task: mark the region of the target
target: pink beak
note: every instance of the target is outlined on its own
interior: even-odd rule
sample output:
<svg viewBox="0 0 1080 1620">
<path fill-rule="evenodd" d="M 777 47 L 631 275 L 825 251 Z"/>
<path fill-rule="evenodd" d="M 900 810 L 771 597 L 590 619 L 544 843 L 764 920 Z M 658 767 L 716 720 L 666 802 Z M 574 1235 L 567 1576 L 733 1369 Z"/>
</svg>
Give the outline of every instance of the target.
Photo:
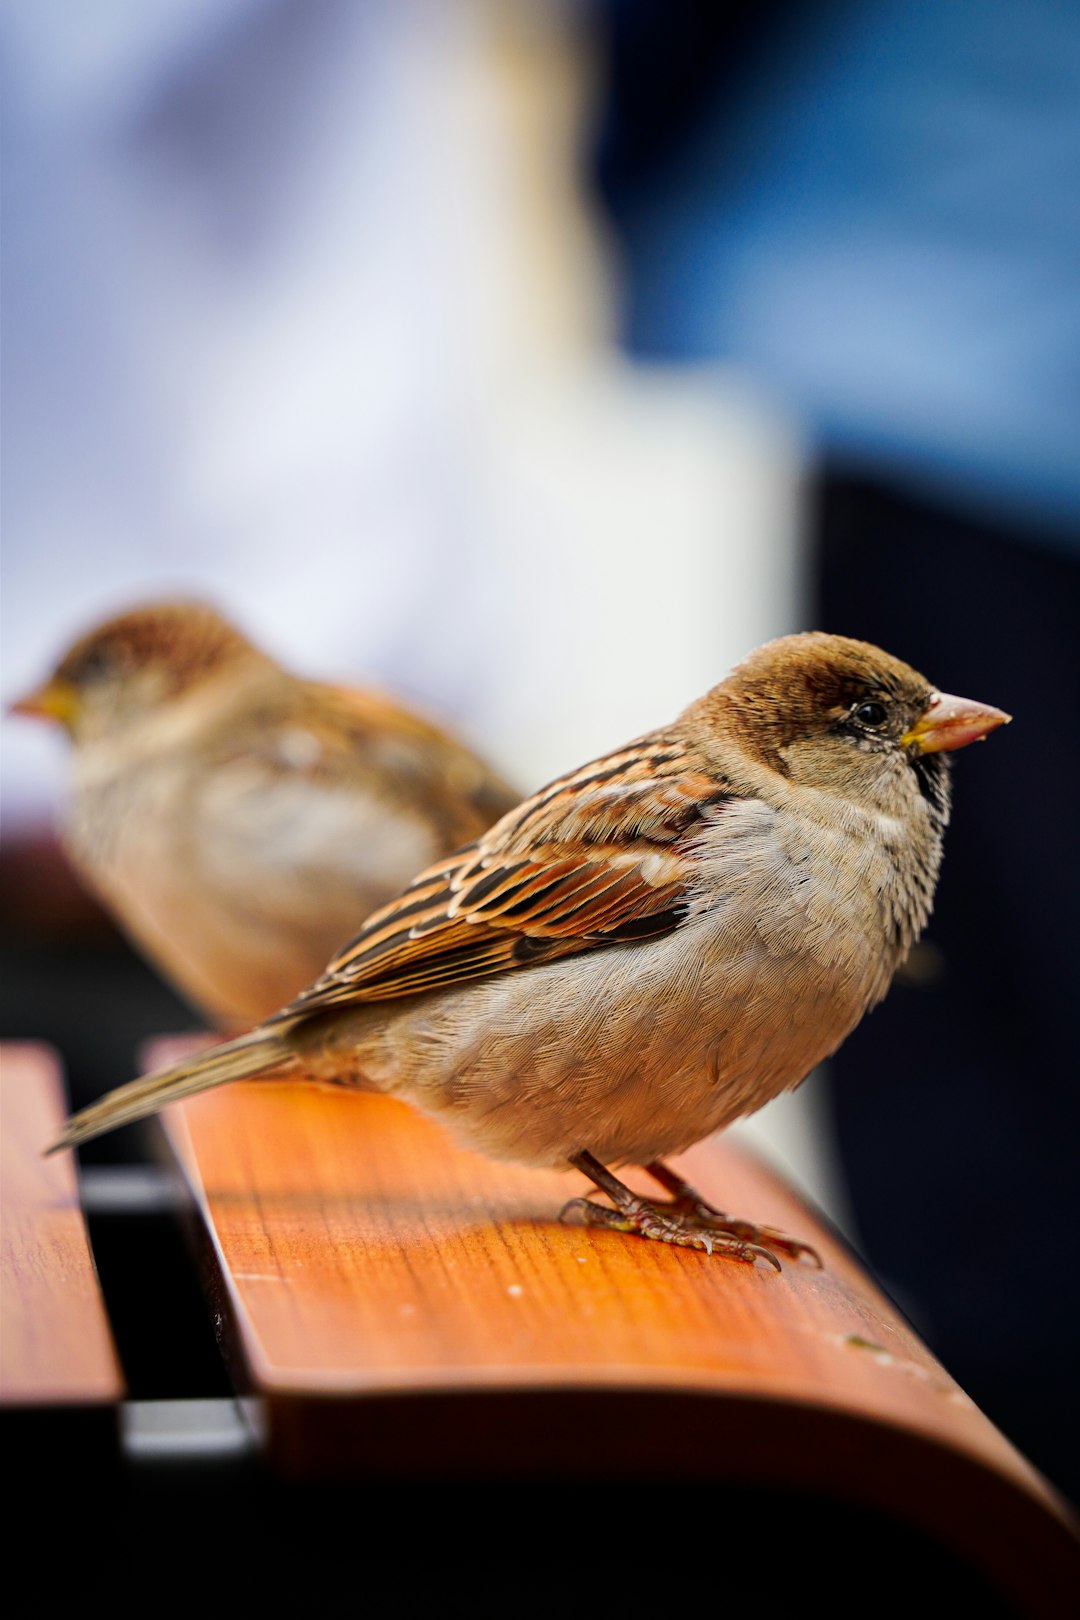
<svg viewBox="0 0 1080 1620">
<path fill-rule="evenodd" d="M 903 746 L 913 746 L 921 753 L 956 750 L 984 737 L 999 726 L 1010 723 L 1011 716 L 997 708 L 950 694 L 937 692 L 932 696 L 928 709 L 915 725 L 902 739 Z"/>
</svg>

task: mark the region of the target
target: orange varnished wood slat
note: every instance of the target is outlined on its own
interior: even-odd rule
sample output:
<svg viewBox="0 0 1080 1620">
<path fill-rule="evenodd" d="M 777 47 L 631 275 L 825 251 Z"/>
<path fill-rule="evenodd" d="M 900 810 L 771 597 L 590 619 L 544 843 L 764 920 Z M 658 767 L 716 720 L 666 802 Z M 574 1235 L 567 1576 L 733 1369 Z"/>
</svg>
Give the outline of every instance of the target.
<svg viewBox="0 0 1080 1620">
<path fill-rule="evenodd" d="M 911 1524 L 955 1550 L 1010 1597 L 1022 1615 L 1070 1615 L 1080 1588 L 1080 1542 L 1072 1513 L 949 1376 L 847 1251 L 782 1180 L 731 1139 L 704 1143 L 677 1162 L 693 1183 L 725 1209 L 781 1227 L 819 1247 L 825 1268 L 786 1264 L 783 1274 L 619 1235 L 558 1225 L 562 1201 L 586 1189 L 578 1176 L 497 1165 L 455 1148 L 441 1131 L 399 1102 L 302 1084 L 248 1081 L 175 1105 L 164 1116 L 165 1132 L 205 1221 L 212 1280 L 238 1363 L 238 1383 L 260 1397 L 269 1461 L 290 1476 L 592 1476 L 628 1471 L 838 1495 Z M 176 1043 L 158 1043 L 155 1062 L 173 1054 Z M 963 1264 L 954 1243 L 941 1264 Z"/>
<path fill-rule="evenodd" d="M 1080 1580 L 1080 1543 L 1068 1509 L 954 1382 L 837 1240 L 778 1177 L 730 1139 L 702 1144 L 679 1161 L 685 1174 L 722 1207 L 783 1228 L 819 1247 L 825 1269 L 786 1263 L 782 1274 L 605 1232 L 562 1226 L 556 1218 L 564 1200 L 584 1190 L 581 1177 L 497 1165 L 454 1147 L 441 1130 L 392 1100 L 296 1084 L 254 1082 L 225 1088 L 167 1110 L 165 1132 L 201 1210 L 246 1386 L 262 1398 L 268 1456 L 284 1473 L 314 1477 L 386 1472 L 596 1475 L 612 1468 L 837 1493 L 905 1520 L 951 1545 L 1017 1600 L 1020 1613 L 1058 1614 L 1061 1591 Z M 942 1264 L 962 1264 L 954 1246 Z"/>
<path fill-rule="evenodd" d="M 43 1160 L 40 1152 L 66 1116 L 67 1108 L 58 1062 L 49 1049 L 32 1043 L 10 1043 L 0 1047 L 0 1401 L 7 1407 L 108 1405 L 122 1400 L 124 1388 L 79 1203 L 74 1160 L 70 1154 Z"/>
<path fill-rule="evenodd" d="M 189 1177 L 205 1197 L 243 1312 L 253 1373 L 267 1387 L 348 1391 L 440 1381 L 540 1378 L 639 1381 L 648 1374 L 696 1386 L 751 1389 L 799 1398 L 827 1397 L 857 1410 L 889 1410 L 905 1421 L 926 1422 L 1022 1471 L 1020 1463 L 836 1243 L 770 1172 L 723 1138 L 698 1147 L 679 1162 L 696 1186 L 741 1215 L 774 1223 L 819 1245 L 826 1268 L 786 1263 L 783 1274 L 557 1223 L 564 1201 L 588 1189 L 583 1177 L 502 1166 L 454 1148 L 443 1132 L 400 1103 L 309 1086 L 266 1083 L 225 1088 L 170 1111 L 169 1130 Z M 624 1176 L 643 1192 L 652 1184 L 638 1173 Z"/>
</svg>

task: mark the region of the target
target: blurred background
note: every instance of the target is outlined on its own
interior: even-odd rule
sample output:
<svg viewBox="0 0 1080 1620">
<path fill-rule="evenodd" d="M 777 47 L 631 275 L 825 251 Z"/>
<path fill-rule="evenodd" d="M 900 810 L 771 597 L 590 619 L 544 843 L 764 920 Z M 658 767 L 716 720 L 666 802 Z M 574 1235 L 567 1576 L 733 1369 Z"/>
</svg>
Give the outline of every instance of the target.
<svg viewBox="0 0 1080 1620">
<path fill-rule="evenodd" d="M 309 675 L 383 684 L 445 720 L 525 790 L 673 715 L 767 637 L 819 627 L 878 641 L 941 685 L 1013 711 L 1010 733 L 958 760 L 956 812 L 935 919 L 905 978 L 827 1070 L 742 1128 L 835 1220 L 967 1392 L 1064 1491 L 1079 1496 L 1075 1382 L 1080 1306 L 1070 1253 L 1077 1222 L 1076 859 L 1080 481 L 1080 19 L 1065 0 L 777 0 L 730 19 L 701 0 L 170 0 L 8 0 L 0 13 L 3 140 L 3 695 L 7 702 L 40 679 L 70 638 L 111 612 L 172 592 L 208 596 L 281 661 Z M 64 739 L 15 718 L 4 721 L 2 793 L 2 1034 L 59 1043 L 80 1101 L 128 1077 L 141 1037 L 195 1022 L 74 887 L 51 841 L 66 796 Z"/>
</svg>

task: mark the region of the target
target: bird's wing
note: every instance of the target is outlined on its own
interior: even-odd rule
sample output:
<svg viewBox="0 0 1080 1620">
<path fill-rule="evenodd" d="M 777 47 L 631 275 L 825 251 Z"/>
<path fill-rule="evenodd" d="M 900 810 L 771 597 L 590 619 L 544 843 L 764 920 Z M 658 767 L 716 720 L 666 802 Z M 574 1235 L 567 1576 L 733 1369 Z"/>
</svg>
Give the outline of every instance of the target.
<svg viewBox="0 0 1080 1620">
<path fill-rule="evenodd" d="M 689 840 L 704 814 L 732 797 L 730 786 L 678 740 L 656 733 L 554 782 L 504 816 L 485 836 L 423 872 L 397 899 L 376 912 L 318 980 L 277 1017 L 288 1018 L 351 1002 L 390 999 L 604 946 L 654 937 L 676 928 L 688 904 Z"/>
<path fill-rule="evenodd" d="M 452 849 L 488 828 L 520 798 L 477 754 L 433 721 L 373 689 L 350 688 L 280 676 L 266 683 L 243 726 L 224 714 L 217 736 L 213 762 L 217 770 L 248 781 L 261 774 L 268 788 L 307 787 L 320 794 L 369 794 L 381 801 L 386 813 L 418 817 L 429 827 L 435 848 Z"/>
<path fill-rule="evenodd" d="M 490 827 L 521 798 L 484 759 L 439 723 L 378 690 L 308 682 L 303 684 L 314 713 L 331 719 L 338 744 L 359 750 L 367 761 L 404 800 L 422 803 L 427 817 L 440 825 L 444 847 L 453 848 Z"/>
<path fill-rule="evenodd" d="M 272 910 L 280 922 L 331 936 L 320 962 L 415 871 L 487 830 L 518 798 L 480 759 L 433 723 L 375 692 L 302 681 L 275 672 L 239 711 L 225 709 L 208 735 L 199 768 L 188 775 L 181 827 L 186 860 L 237 915 Z M 344 916 L 348 921 L 335 933 L 331 922 Z"/>
</svg>

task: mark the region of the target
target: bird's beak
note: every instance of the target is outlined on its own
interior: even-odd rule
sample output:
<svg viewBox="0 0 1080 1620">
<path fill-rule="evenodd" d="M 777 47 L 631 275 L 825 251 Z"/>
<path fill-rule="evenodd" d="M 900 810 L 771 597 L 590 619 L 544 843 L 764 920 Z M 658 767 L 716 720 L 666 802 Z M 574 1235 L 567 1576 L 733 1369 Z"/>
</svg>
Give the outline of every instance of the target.
<svg viewBox="0 0 1080 1620">
<path fill-rule="evenodd" d="M 78 711 L 78 692 L 72 683 L 59 677 L 52 677 L 41 686 L 9 705 L 8 712 L 13 715 L 20 715 L 56 721 L 70 731 Z"/>
<path fill-rule="evenodd" d="M 921 754 L 959 749 L 974 741 L 983 739 L 990 731 L 1010 722 L 1011 716 L 997 708 L 954 695 L 938 692 L 933 695 L 926 711 L 912 728 L 900 739 L 903 747 L 912 747 Z"/>
</svg>

